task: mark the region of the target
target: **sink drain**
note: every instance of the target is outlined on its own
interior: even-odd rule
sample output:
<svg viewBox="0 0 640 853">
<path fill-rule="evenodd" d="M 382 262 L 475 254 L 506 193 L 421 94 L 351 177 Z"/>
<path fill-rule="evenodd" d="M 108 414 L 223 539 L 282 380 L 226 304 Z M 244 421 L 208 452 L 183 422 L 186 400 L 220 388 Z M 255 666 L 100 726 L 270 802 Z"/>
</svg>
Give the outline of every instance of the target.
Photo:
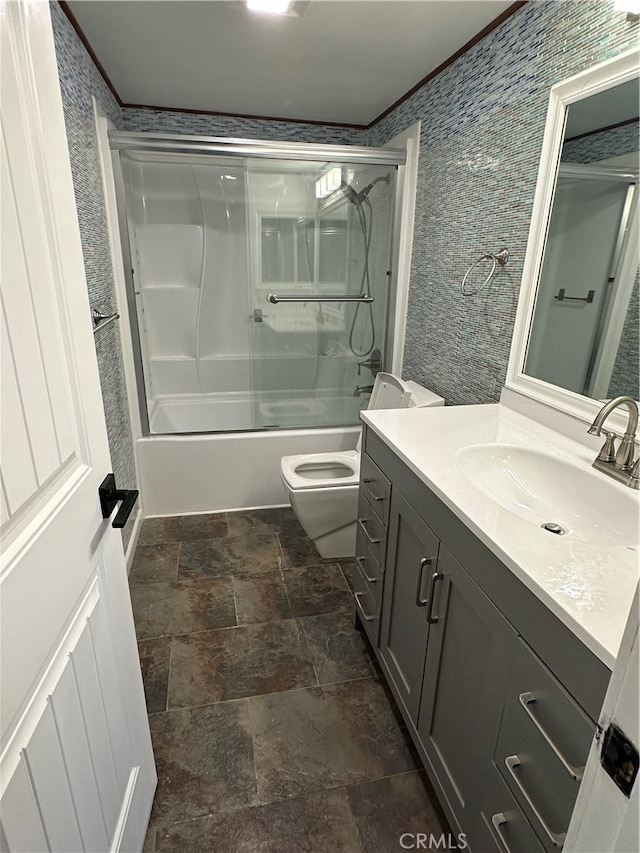
<svg viewBox="0 0 640 853">
<path fill-rule="evenodd" d="M 551 533 L 558 535 L 562 535 L 566 534 L 566 530 L 560 525 L 554 522 L 546 522 L 542 524 L 541 523 L 541 527 Z"/>
</svg>

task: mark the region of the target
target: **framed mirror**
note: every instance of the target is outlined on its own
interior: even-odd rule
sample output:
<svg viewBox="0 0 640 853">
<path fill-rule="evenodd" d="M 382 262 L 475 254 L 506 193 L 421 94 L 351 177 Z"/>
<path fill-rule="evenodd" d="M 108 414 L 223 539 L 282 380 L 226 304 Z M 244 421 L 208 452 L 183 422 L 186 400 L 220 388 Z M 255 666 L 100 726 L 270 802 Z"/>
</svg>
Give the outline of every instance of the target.
<svg viewBox="0 0 640 853">
<path fill-rule="evenodd" d="M 506 383 L 506 387 L 586 421 L 592 420 L 604 400 L 626 393 L 638 399 L 640 359 L 639 273 L 639 156 L 640 52 L 634 49 L 552 87 L 551 92 L 517 315 Z"/>
</svg>

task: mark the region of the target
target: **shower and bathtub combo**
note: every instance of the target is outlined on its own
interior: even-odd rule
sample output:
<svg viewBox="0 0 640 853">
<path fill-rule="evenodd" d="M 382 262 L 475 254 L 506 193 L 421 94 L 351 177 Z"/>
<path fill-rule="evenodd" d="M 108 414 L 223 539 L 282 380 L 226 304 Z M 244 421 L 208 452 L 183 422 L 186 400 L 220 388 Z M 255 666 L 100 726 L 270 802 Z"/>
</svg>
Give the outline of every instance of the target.
<svg viewBox="0 0 640 853">
<path fill-rule="evenodd" d="M 356 452 L 360 409 L 367 406 L 378 371 L 392 371 L 393 339 L 399 332 L 396 318 L 403 296 L 399 297 L 397 275 L 402 228 L 402 196 L 406 189 L 405 148 L 375 148 L 254 141 L 111 131 L 110 135 L 141 433 L 137 441 L 137 462 L 148 516 L 285 504 L 292 488 L 281 479 L 281 458 L 299 454 Z"/>
</svg>

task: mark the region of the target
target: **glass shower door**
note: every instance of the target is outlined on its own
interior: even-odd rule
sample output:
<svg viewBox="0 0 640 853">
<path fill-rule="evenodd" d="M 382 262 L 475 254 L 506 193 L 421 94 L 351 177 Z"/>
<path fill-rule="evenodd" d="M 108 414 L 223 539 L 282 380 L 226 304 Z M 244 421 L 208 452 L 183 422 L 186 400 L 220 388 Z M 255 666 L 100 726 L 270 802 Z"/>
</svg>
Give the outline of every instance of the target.
<svg viewBox="0 0 640 853">
<path fill-rule="evenodd" d="M 384 365 L 389 303 L 388 291 L 395 171 L 382 166 L 249 161 L 246 180 L 250 255 L 250 321 L 252 348 L 252 397 L 254 428 L 267 429 L 352 425 L 357 423 L 360 409 L 366 407 L 376 371 Z M 323 192 L 322 178 L 332 172 L 333 188 Z"/>
</svg>

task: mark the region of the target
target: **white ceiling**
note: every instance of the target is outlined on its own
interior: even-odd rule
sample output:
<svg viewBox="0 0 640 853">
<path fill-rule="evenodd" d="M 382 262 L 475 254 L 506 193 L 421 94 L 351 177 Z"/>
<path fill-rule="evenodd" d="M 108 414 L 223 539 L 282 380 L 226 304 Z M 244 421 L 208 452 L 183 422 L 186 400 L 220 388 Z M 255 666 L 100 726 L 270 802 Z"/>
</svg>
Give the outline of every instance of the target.
<svg viewBox="0 0 640 853">
<path fill-rule="evenodd" d="M 124 103 L 366 125 L 465 44 L 512 3 L 501 0 L 315 0 L 303 6 L 301 17 L 275 17 L 250 13 L 242 3 L 227 0 L 101 0 L 72 0 L 68 5 Z"/>
</svg>

